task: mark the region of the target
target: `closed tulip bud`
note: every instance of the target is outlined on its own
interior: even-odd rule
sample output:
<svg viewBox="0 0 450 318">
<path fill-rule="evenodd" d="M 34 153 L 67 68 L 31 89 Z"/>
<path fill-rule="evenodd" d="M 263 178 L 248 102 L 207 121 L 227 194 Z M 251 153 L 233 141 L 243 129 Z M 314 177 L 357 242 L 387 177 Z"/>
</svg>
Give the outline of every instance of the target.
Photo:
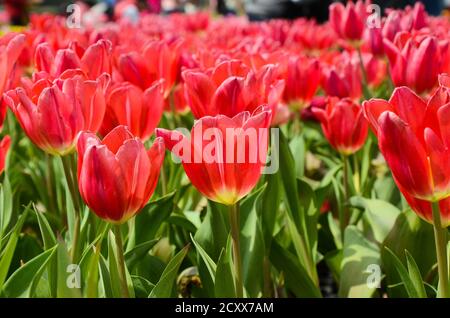
<svg viewBox="0 0 450 318">
<path fill-rule="evenodd" d="M 325 136 L 333 148 L 343 155 L 349 155 L 354 153 L 360 149 L 364 144 L 366 140 L 368 132 L 368 124 L 363 114 L 362 107 L 354 101 L 347 99 L 329 98 L 325 110 L 318 107 L 312 108 L 312 111 L 316 118 L 320 121 L 323 132 Z"/>
<path fill-rule="evenodd" d="M 334 3 L 329 7 L 330 19 L 331 24 L 335 31 L 338 36 L 344 39 L 351 40 L 359 40 L 362 38 L 365 26 L 367 16 L 367 12 L 366 7 L 370 2 L 365 2 L 358 0 L 355 5 L 351 0 L 345 7 L 341 2 Z"/>
<path fill-rule="evenodd" d="M 6 157 L 8 153 L 10 147 L 11 141 L 10 137 L 7 134 L 0 142 L 0 174 L 4 171 L 5 167 Z"/>
<path fill-rule="evenodd" d="M 195 122 L 190 138 L 178 132 L 161 129 L 156 130 L 157 136 L 163 137 L 167 148 L 175 155 L 180 157 L 186 173 L 192 184 L 204 195 L 211 200 L 228 205 L 232 205 L 248 194 L 256 185 L 261 175 L 263 166 L 265 165 L 268 145 L 268 132 L 271 120 L 270 111 L 258 109 L 252 116 L 249 112 L 242 112 L 232 118 L 222 115 L 214 117 L 204 117 Z"/>
<path fill-rule="evenodd" d="M 77 142 L 78 160 L 78 183 L 81 196 L 89 208 L 99 217 L 113 223 L 120 224 L 125 222 L 139 212 L 149 200 L 156 187 L 160 171 L 164 158 L 164 143 L 161 138 L 157 138 L 149 150 L 146 150 L 141 140 L 133 135 L 125 126 L 118 126 L 101 140 L 94 134 L 89 132 L 82 132 Z"/>
<path fill-rule="evenodd" d="M 441 86 L 427 102 L 415 94 L 410 88 L 404 87 L 397 88 L 394 92 L 389 101 L 374 99 L 364 102 L 364 111 L 378 137 L 380 149 L 387 163 L 391 169 L 394 179 L 401 190 L 414 198 L 427 201 L 437 201 L 450 197 L 450 133 L 450 98 L 448 87 Z M 441 81 L 446 82 L 443 76 Z"/>
</svg>

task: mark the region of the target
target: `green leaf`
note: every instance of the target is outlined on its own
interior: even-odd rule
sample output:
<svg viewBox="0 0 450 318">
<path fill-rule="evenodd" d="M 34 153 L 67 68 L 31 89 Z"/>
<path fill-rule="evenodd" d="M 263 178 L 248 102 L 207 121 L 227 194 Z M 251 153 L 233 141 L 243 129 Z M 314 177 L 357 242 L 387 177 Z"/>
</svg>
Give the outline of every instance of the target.
<svg viewBox="0 0 450 318">
<path fill-rule="evenodd" d="M 283 247 L 275 240 L 274 240 L 271 247 L 270 260 L 277 270 L 284 273 L 285 279 L 286 288 L 291 291 L 296 297 L 305 298 L 312 298 L 310 297 L 318 298 L 322 297 L 319 289 L 310 278 L 304 267 L 293 254 Z"/>
<path fill-rule="evenodd" d="M 400 276 L 404 286 L 410 298 L 415 298 L 424 297 L 419 294 L 421 293 L 417 288 L 416 290 L 416 286 L 413 282 L 407 269 L 396 255 L 387 247 L 385 247 L 386 251 L 388 252 L 387 255 L 389 256 Z M 423 284 L 422 287 L 423 289 Z"/>
<path fill-rule="evenodd" d="M 151 249 L 159 240 L 160 239 L 155 239 L 140 244 L 135 246 L 133 249 L 125 253 L 124 258 L 125 256 L 125 261 L 128 269 L 131 271 L 137 264 Z"/>
<path fill-rule="evenodd" d="M 234 281 L 233 273 L 232 256 L 232 252 L 231 237 L 229 237 L 227 243 L 226 248 L 222 250 L 217 265 L 215 280 L 215 297 L 222 298 L 234 298 L 236 297 Z"/>
<path fill-rule="evenodd" d="M 29 298 L 33 296 L 40 279 L 49 262 L 56 254 L 56 246 L 35 257 L 13 273 L 3 287 L 3 293 L 5 297 L 12 298 L 19 298 L 24 297 Z"/>
<path fill-rule="evenodd" d="M 294 157 L 296 176 L 298 178 L 303 177 L 305 168 L 305 164 L 306 150 L 305 141 L 303 137 L 303 135 L 297 135 L 290 141 L 289 145 L 290 151 L 294 154 L 296 155 Z"/>
<path fill-rule="evenodd" d="M 8 241 L 2 253 L 0 261 L 0 291 L 3 287 L 3 285 L 7 276 L 9 269 L 19 237 L 20 233 L 29 211 L 29 206 L 27 206 L 24 212 L 20 217 L 13 229 Z"/>
<path fill-rule="evenodd" d="M 109 275 L 113 296 L 116 298 L 121 298 L 122 296 L 121 286 L 121 282 L 119 278 L 119 269 L 117 261 L 118 249 L 113 231 L 110 231 L 108 237 L 108 263 Z M 132 287 L 131 276 L 129 275 L 127 267 L 125 265 L 125 272 L 128 288 L 129 294 L 131 298 L 134 292 Z"/>
<path fill-rule="evenodd" d="M 6 173 L 2 185 L 0 185 L 1 189 L 0 190 L 0 236 L 1 238 L 6 231 L 11 220 L 12 214 L 12 195 L 11 186 L 7 175 Z"/>
<path fill-rule="evenodd" d="M 179 269 L 189 249 L 189 245 L 187 245 L 171 259 L 161 276 L 160 280 L 158 282 L 152 290 L 148 298 L 166 298 L 173 297 L 175 293 L 175 284 Z"/>
<path fill-rule="evenodd" d="M 352 206 L 360 208 L 365 210 L 365 216 L 369 223 L 373 232 L 375 238 L 378 242 L 382 243 L 385 239 L 393 227 L 398 216 L 401 213 L 400 210 L 391 204 L 385 201 L 376 199 L 367 199 L 359 196 L 355 196 L 350 199 L 350 203 Z"/>
<path fill-rule="evenodd" d="M 265 179 L 267 186 L 265 190 L 262 195 L 260 208 L 261 212 L 262 227 L 264 235 L 264 239 L 265 245 L 267 250 L 270 250 L 270 244 L 272 240 L 276 223 L 276 219 L 279 213 L 280 200 L 281 192 L 281 184 L 280 180 L 279 173 L 274 174 L 269 174 L 265 176 Z"/>
<path fill-rule="evenodd" d="M 71 264 L 70 258 L 64 241 L 58 239 L 57 252 L 57 298 L 81 298 L 81 275 L 79 267 L 77 267 L 77 264 Z"/>
<path fill-rule="evenodd" d="M 419 297 L 424 298 L 428 297 L 427 296 L 424 285 L 422 277 L 419 269 L 414 259 L 410 253 L 406 250 L 405 251 L 405 255 L 406 255 L 408 271 L 412 282 L 413 283 L 415 288 L 418 293 Z"/>
<path fill-rule="evenodd" d="M 44 246 L 44 249 L 47 250 L 51 248 L 57 244 L 57 241 L 52 229 L 48 221 L 43 213 L 38 212 L 35 206 L 33 204 L 33 208 L 36 214 Z"/>
<path fill-rule="evenodd" d="M 172 192 L 162 197 L 155 201 L 153 201 L 146 205 L 142 211 L 136 216 L 135 221 L 134 243 L 138 244 L 150 241 L 154 239 L 157 235 L 157 233 L 162 223 L 168 219 L 173 210 L 174 205 L 173 200 L 175 193 L 176 192 Z"/>
<path fill-rule="evenodd" d="M 339 292 L 339 297 L 349 297 L 366 298 L 372 296 L 376 289 L 368 284 L 368 280 L 369 276 L 368 272 L 371 266 L 380 266 L 381 262 L 379 249 L 377 245 L 367 240 L 359 230 L 354 226 L 348 226 L 345 231 L 345 235 L 341 268 Z"/>
<path fill-rule="evenodd" d="M 146 279 L 140 276 L 132 275 L 131 276 L 131 277 L 136 298 L 147 298 L 148 296 L 151 292 L 155 285 L 150 282 Z"/>
<path fill-rule="evenodd" d="M 202 259 L 206 266 L 213 282 L 214 283 L 216 272 L 216 264 L 206 252 L 194 238 L 191 233 L 190 235 L 191 239 L 194 244 L 196 248 L 198 253 Z"/>
</svg>

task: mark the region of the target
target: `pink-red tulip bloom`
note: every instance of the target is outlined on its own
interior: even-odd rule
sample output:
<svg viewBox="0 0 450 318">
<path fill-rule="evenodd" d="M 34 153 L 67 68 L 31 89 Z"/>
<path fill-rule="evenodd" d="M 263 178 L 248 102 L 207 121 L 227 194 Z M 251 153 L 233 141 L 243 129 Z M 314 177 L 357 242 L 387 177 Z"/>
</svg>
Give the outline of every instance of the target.
<svg viewBox="0 0 450 318">
<path fill-rule="evenodd" d="M 325 136 L 333 148 L 343 155 L 349 155 L 354 153 L 360 149 L 364 144 L 366 140 L 368 132 L 368 124 L 363 114 L 362 107 L 355 102 L 349 99 L 338 100 L 340 99 L 330 97 L 324 110 L 323 108 L 315 107 L 311 109 L 316 118 L 321 122 L 322 129 Z"/>
<path fill-rule="evenodd" d="M 364 2 L 360 0 L 357 0 L 356 4 L 351 1 L 345 6 L 341 3 L 337 2 L 330 5 L 329 9 L 330 17 L 330 22 L 334 30 L 338 36 L 344 39 L 351 40 L 359 40 L 362 38 L 365 27 L 367 15 L 368 15 L 367 7 L 368 1 Z"/>
<path fill-rule="evenodd" d="M 7 134 L 0 142 L 0 174 L 4 171 L 5 167 L 6 157 L 8 153 L 10 147 L 11 141 L 10 137 Z"/>
<path fill-rule="evenodd" d="M 380 149 L 392 172 L 395 181 L 408 200 L 413 202 L 411 207 L 422 206 L 419 201 L 437 201 L 445 199 L 450 196 L 450 100 L 449 88 L 443 85 L 449 77 L 441 76 L 441 86 L 427 102 L 417 95 L 410 88 L 402 87 L 396 89 L 389 101 L 374 99 L 364 102 L 363 106 L 365 114 L 378 137 Z M 432 218 L 431 213 L 418 213 L 431 222 Z M 447 213 L 446 225 L 450 221 Z"/>
<path fill-rule="evenodd" d="M 113 223 L 120 224 L 125 222 L 139 212 L 148 201 L 156 187 L 165 152 L 164 143 L 161 138 L 157 138 L 149 150 L 146 150 L 141 140 L 133 135 L 125 126 L 118 126 L 109 133 L 102 141 L 95 134 L 88 132 L 82 132 L 77 143 L 78 159 L 78 182 L 80 194 L 89 208 L 99 217 Z"/>
<path fill-rule="evenodd" d="M 257 184 L 266 161 L 268 142 L 268 133 L 271 120 L 270 111 L 258 109 L 256 113 L 252 115 L 248 112 L 242 112 L 232 118 L 220 114 L 215 117 L 204 117 L 195 122 L 190 138 L 177 131 L 171 131 L 163 129 L 156 129 L 157 136 L 163 137 L 167 148 L 177 156 L 181 158 L 184 169 L 192 184 L 204 195 L 211 200 L 228 205 L 232 205 L 248 194 Z"/>
<path fill-rule="evenodd" d="M 4 94 L 4 101 L 11 109 L 25 132 L 35 145 L 48 153 L 58 155 L 64 155 L 73 151 L 75 147 L 77 137 L 80 131 L 86 130 L 94 132 L 98 131 L 102 122 L 106 108 L 105 91 L 109 81 L 109 76 L 105 74 L 96 80 L 87 80 L 83 75 L 79 74 L 68 78 L 51 81 L 45 78 L 39 80 L 30 87 L 23 88 L 19 87 Z"/>
<path fill-rule="evenodd" d="M 164 93 L 163 80 L 154 83 L 150 88 L 143 91 L 138 87 L 127 82 L 120 83 L 108 94 L 106 112 L 100 132 L 104 136 L 118 125 L 123 125 L 127 126 L 133 135 L 145 141 L 152 135 L 162 116 L 164 108 Z"/>
</svg>

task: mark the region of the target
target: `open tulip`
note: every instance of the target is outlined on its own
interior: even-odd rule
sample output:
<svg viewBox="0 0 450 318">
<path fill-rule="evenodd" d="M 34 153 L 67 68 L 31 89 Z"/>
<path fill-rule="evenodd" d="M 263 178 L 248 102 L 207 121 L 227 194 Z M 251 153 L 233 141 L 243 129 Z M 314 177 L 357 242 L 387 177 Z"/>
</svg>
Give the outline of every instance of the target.
<svg viewBox="0 0 450 318">
<path fill-rule="evenodd" d="M 77 143 L 78 159 L 78 182 L 80 193 L 84 201 L 96 215 L 112 223 L 119 224 L 123 223 L 140 211 L 148 201 L 155 189 L 164 157 L 165 148 L 162 138 L 157 138 L 149 150 L 146 150 L 141 140 L 133 135 L 125 126 L 118 126 L 101 140 L 94 134 L 89 132 L 82 132 Z"/>
<path fill-rule="evenodd" d="M 368 124 L 363 114 L 362 107 L 355 102 L 349 99 L 338 100 L 340 99 L 330 97 L 324 109 L 317 107 L 311 109 L 316 118 L 321 122 L 322 129 L 325 136 L 332 146 L 334 148 L 343 155 L 349 155 L 354 153 L 360 149 L 364 144 L 367 137 L 368 129 Z"/>
<path fill-rule="evenodd" d="M 164 95 L 163 80 L 154 83 L 150 88 L 143 91 L 138 87 L 132 84 L 125 82 L 121 83 L 111 91 L 107 98 L 107 104 L 105 116 L 100 132 L 103 135 L 105 135 L 114 128 L 119 125 L 123 125 L 127 126 L 133 135 L 145 141 L 152 135 L 161 118 L 164 107 Z"/>
<path fill-rule="evenodd" d="M 164 138 L 166 147 L 182 160 L 183 167 L 192 184 L 204 195 L 214 201 L 228 205 L 233 205 L 250 192 L 259 180 L 263 166 L 265 165 L 268 145 L 268 130 L 271 120 L 271 113 L 267 110 L 259 109 L 252 115 L 248 112 L 242 112 L 232 118 L 220 114 L 215 117 L 204 117 L 195 122 L 190 138 L 177 131 L 171 131 L 163 129 L 156 129 L 156 135 Z"/>
<path fill-rule="evenodd" d="M 426 102 L 407 87 L 401 87 L 396 89 L 389 101 L 374 99 L 364 102 L 363 106 L 365 114 L 378 136 L 380 149 L 392 171 L 395 180 L 402 190 L 415 198 L 428 201 L 437 201 L 450 196 L 450 135 L 447 135 L 450 130 L 448 115 L 450 107 L 448 89 L 441 86 L 430 99 Z"/>
<path fill-rule="evenodd" d="M 64 79 L 57 79 L 52 82 L 45 78 L 38 81 L 28 88 L 17 88 L 4 94 L 5 103 L 11 108 L 28 137 L 40 148 L 48 153 L 58 155 L 66 155 L 74 150 L 77 136 L 80 131 L 87 130 L 94 132 L 98 131 L 102 122 L 105 111 L 105 91 L 109 81 L 109 76 L 105 73 L 95 81 L 86 79 L 83 75 L 77 75 Z"/>
</svg>

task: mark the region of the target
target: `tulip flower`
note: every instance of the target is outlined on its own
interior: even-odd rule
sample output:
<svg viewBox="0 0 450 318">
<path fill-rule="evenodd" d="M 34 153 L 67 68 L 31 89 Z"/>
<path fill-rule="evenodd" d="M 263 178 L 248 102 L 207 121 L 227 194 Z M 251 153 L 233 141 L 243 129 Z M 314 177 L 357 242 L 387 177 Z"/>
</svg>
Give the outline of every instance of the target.
<svg viewBox="0 0 450 318">
<path fill-rule="evenodd" d="M 34 144 L 46 152 L 55 155 L 64 155 L 74 151 L 77 137 L 80 131 L 87 130 L 94 132 L 98 131 L 102 122 L 106 108 L 104 93 L 110 77 L 106 74 L 95 80 L 87 80 L 84 76 L 80 75 L 63 79 L 57 79 L 52 82 L 45 78 L 36 82 L 29 89 L 17 88 L 4 94 L 5 103 L 9 106 L 17 118 L 24 131 Z"/>
<path fill-rule="evenodd" d="M 287 70 L 284 78 L 285 80 L 284 100 L 289 104 L 295 103 L 300 105 L 304 105 L 311 101 L 319 86 L 321 77 L 321 72 L 319 62 L 314 59 L 308 59 L 304 57 L 297 56 L 293 56 L 289 58 Z"/>
<path fill-rule="evenodd" d="M 329 98 L 325 108 L 313 107 L 311 110 L 315 116 L 321 123 L 322 129 L 325 136 L 332 146 L 334 148 L 340 153 L 344 155 L 349 155 L 354 153 L 360 149 L 364 144 L 367 137 L 368 129 L 368 124 L 363 114 L 362 107 L 358 104 L 349 99 Z"/>
<path fill-rule="evenodd" d="M 404 33 L 398 33 L 393 43 L 386 39 L 384 40 L 385 50 L 390 62 L 390 72 L 393 82 L 397 87 L 402 86 L 408 86 L 420 94 L 430 90 L 437 84 L 439 71 L 441 71 L 445 62 L 444 59 L 447 48 L 440 46 L 436 38 L 428 36 L 418 39 L 413 38 Z"/>
<path fill-rule="evenodd" d="M 210 76 L 203 72 L 191 70 L 183 72 L 183 77 L 185 85 L 185 94 L 186 100 L 196 118 L 201 118 L 205 116 L 214 116 L 221 114 L 232 117 L 244 111 L 254 112 L 260 105 L 267 104 L 271 109 L 273 113 L 275 113 L 282 96 L 284 88 L 284 81 L 277 79 L 274 65 L 267 65 L 257 72 L 249 71 L 244 77 L 238 76 L 234 76 L 226 77 L 218 66 Z"/>
<path fill-rule="evenodd" d="M 228 205 L 233 205 L 250 192 L 258 181 L 261 174 L 261 169 L 265 165 L 268 143 L 268 129 L 271 119 L 271 111 L 258 109 L 252 116 L 249 112 L 242 112 L 231 118 L 224 115 L 218 115 L 214 117 L 204 117 L 195 122 L 190 138 L 177 131 L 172 131 L 156 128 L 156 135 L 164 138 L 165 144 L 168 149 L 181 158 L 185 171 L 191 182 L 200 192 L 211 200 Z M 246 140 L 246 134 L 251 137 L 255 140 Z M 236 154 L 233 149 L 237 149 Z"/>
<path fill-rule="evenodd" d="M 148 201 L 156 187 L 160 170 L 164 157 L 164 144 L 162 138 L 157 138 L 149 150 L 145 149 L 141 140 L 133 135 L 125 126 L 118 126 L 101 140 L 92 132 L 82 132 L 77 142 L 78 162 L 78 181 L 80 193 L 84 201 L 97 216 L 112 223 L 119 224 L 123 223 L 138 213 Z"/>
<path fill-rule="evenodd" d="M 79 69 L 83 70 L 89 79 L 95 79 L 104 73 L 111 74 L 112 70 L 111 57 L 111 42 L 104 40 L 99 40 L 98 42 L 91 45 L 80 55 L 77 50 L 70 48 L 58 50 L 55 56 L 49 44 L 47 43 L 40 44 L 36 49 L 35 58 L 35 63 L 37 71 L 43 71 L 55 77 L 61 76 L 66 70 L 75 69 Z"/>
<path fill-rule="evenodd" d="M 152 135 L 162 116 L 164 105 L 164 99 L 163 80 L 154 83 L 148 90 L 143 91 L 138 87 L 132 84 L 125 82 L 121 83 L 111 91 L 107 98 L 107 103 L 105 116 L 100 132 L 104 136 L 114 128 L 119 125 L 123 125 L 127 126 L 133 135 L 145 141 Z"/>
<path fill-rule="evenodd" d="M 450 290 L 448 282 L 446 227 L 450 224 L 448 204 L 450 199 L 450 152 L 449 148 L 450 132 L 449 108 L 450 94 L 448 76 L 439 77 L 441 85 L 427 102 L 418 96 L 408 87 L 396 88 L 389 101 L 374 99 L 364 102 L 364 111 L 367 118 L 376 132 L 379 140 L 379 148 L 391 170 L 394 180 L 408 202 L 416 213 L 434 226 L 435 239 L 439 278 L 439 288 L 438 295 L 442 297 L 450 297 Z"/>
<path fill-rule="evenodd" d="M 7 134 L 0 142 L 0 174 L 4 171 L 5 167 L 6 157 L 8 153 L 10 147 L 11 141 L 10 137 Z"/>
<path fill-rule="evenodd" d="M 351 1 L 345 6 L 341 3 L 337 2 L 330 5 L 329 10 L 330 18 L 330 22 L 333 28 L 338 36 L 344 39 L 351 40 L 359 40 L 362 38 L 368 13 L 366 8 L 369 3 L 368 1 L 364 2 L 360 0 L 357 0 L 356 4 Z"/>
</svg>

